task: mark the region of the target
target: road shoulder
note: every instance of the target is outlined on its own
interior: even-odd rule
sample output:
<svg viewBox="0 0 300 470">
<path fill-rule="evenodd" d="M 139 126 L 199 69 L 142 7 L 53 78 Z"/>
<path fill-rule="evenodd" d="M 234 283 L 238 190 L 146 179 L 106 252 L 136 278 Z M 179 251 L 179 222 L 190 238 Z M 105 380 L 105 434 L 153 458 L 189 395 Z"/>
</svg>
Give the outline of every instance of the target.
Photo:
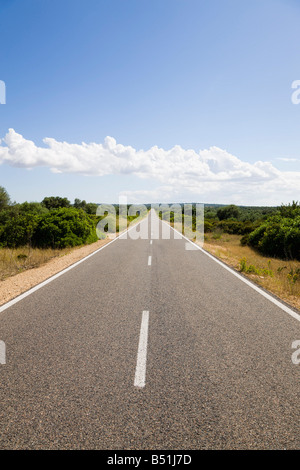
<svg viewBox="0 0 300 470">
<path fill-rule="evenodd" d="M 38 267 L 27 270 L 10 277 L 0 282 L 0 305 L 2 305 L 47 279 L 92 253 L 112 240 L 108 238 L 104 240 L 99 240 L 95 243 L 70 250 L 72 251 L 62 256 L 55 257 L 44 264 Z"/>
</svg>

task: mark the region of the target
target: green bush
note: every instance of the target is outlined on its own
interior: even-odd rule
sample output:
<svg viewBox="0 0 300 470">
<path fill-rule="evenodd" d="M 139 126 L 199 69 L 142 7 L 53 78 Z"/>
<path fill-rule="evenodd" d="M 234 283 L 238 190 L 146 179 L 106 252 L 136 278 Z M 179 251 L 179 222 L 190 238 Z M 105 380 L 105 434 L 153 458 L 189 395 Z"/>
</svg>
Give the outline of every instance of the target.
<svg viewBox="0 0 300 470">
<path fill-rule="evenodd" d="M 295 217 L 282 217 L 278 215 L 270 218 L 262 225 L 255 230 L 249 235 L 248 244 L 253 247 L 259 250 L 262 254 L 287 259 L 296 259 L 300 260 L 300 215 Z"/>
<path fill-rule="evenodd" d="M 50 209 L 65 208 L 70 207 L 70 202 L 65 196 L 64 198 L 57 196 L 53 196 L 49 197 L 45 197 L 42 202 L 42 206 L 43 204 L 47 209 L 52 210 Z"/>
<path fill-rule="evenodd" d="M 238 219 L 240 215 L 240 210 L 237 206 L 233 205 L 229 205 L 229 206 L 222 207 L 217 210 L 217 216 L 221 222 L 221 220 L 230 219 Z"/>
<path fill-rule="evenodd" d="M 31 243 L 33 235 L 38 223 L 38 217 L 36 214 L 28 213 L 19 214 L 18 212 L 10 211 L 2 211 L 0 217 L 0 244 L 2 247 L 15 248 L 13 247 L 23 246 Z"/>
<path fill-rule="evenodd" d="M 246 273 L 260 275 L 264 275 L 268 276 L 273 277 L 274 275 L 273 271 L 269 269 L 261 269 L 251 264 L 247 265 L 247 261 L 245 257 L 240 260 L 240 272 L 244 272 Z M 268 264 L 270 268 L 270 261 Z"/>
<path fill-rule="evenodd" d="M 91 243 L 97 241 L 97 237 L 95 227 L 93 221 L 82 209 L 78 210 L 74 208 L 61 208 L 59 209 L 55 209 L 44 215 L 39 220 L 33 238 L 33 242 L 34 246 L 42 248 L 50 247 L 55 248 L 62 248 L 80 245 L 86 243 Z"/>
<path fill-rule="evenodd" d="M 205 220 L 204 221 L 204 231 L 205 233 L 209 233 L 213 231 L 213 223 L 209 222 L 211 221 Z"/>
</svg>

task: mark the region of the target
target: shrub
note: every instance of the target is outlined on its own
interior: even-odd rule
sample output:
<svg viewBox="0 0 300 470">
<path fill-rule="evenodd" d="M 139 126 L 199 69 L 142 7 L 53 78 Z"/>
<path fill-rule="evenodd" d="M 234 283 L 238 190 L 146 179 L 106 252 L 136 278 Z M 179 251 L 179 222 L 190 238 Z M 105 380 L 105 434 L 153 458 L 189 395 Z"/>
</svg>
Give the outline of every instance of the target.
<svg viewBox="0 0 300 470">
<path fill-rule="evenodd" d="M 240 241 L 240 243 L 242 246 L 246 246 L 249 242 L 249 234 L 245 234 L 245 236 L 244 234 Z"/>
<path fill-rule="evenodd" d="M 56 196 L 52 196 L 50 197 L 45 197 L 42 202 L 42 203 L 47 209 L 52 210 L 50 209 L 65 208 L 70 207 L 70 201 L 66 198 L 64 198 Z"/>
<path fill-rule="evenodd" d="M 235 218 L 233 219 L 238 219 L 240 215 L 240 211 L 238 207 L 234 205 L 230 205 L 228 206 L 222 207 L 217 210 L 217 216 L 219 219 L 220 220 L 230 219 Z"/>
<path fill-rule="evenodd" d="M 289 259 L 296 259 L 300 260 L 300 216 L 296 216 L 295 218 L 285 218 L 278 216 L 273 216 L 262 225 L 249 234 L 248 244 L 257 249 L 263 254 L 280 258 Z"/>
<path fill-rule="evenodd" d="M 83 210 L 78 210 L 74 208 L 62 208 L 58 209 L 55 209 L 44 215 L 40 218 L 33 237 L 33 244 L 37 247 L 44 248 L 48 247 L 57 248 L 62 248 L 80 245 L 84 243 L 91 243 L 98 240 L 97 239 L 95 227 L 93 222 Z"/>
<path fill-rule="evenodd" d="M 247 265 L 247 261 L 245 257 L 240 260 L 240 272 L 243 272 L 251 274 L 261 275 L 265 275 L 273 277 L 273 271 L 269 269 L 261 269 L 251 264 Z M 270 261 L 268 264 L 268 265 L 270 269 Z"/>
<path fill-rule="evenodd" d="M 2 211 L 1 217 L 3 225 L 0 225 L 0 244 L 5 247 L 12 248 L 29 244 L 31 244 L 31 241 L 38 223 L 38 215 L 30 213 L 21 214 L 11 211 Z"/>
<path fill-rule="evenodd" d="M 212 232 L 213 228 L 213 224 L 210 222 L 206 220 L 204 220 L 204 231 L 205 233 Z"/>
<path fill-rule="evenodd" d="M 295 284 L 300 278 L 300 268 L 295 269 L 294 271 L 293 267 L 287 276 L 288 280 L 293 284 Z"/>
</svg>

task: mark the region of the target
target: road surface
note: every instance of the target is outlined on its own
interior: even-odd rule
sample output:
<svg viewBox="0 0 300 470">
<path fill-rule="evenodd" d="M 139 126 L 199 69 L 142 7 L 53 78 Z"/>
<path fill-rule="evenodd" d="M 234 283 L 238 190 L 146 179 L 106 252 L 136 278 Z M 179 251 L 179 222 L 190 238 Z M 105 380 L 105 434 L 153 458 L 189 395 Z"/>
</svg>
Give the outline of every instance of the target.
<svg viewBox="0 0 300 470">
<path fill-rule="evenodd" d="M 6 344 L 6 364 L 0 364 L 0 449 L 166 449 L 291 449 L 300 447 L 300 403 L 299 386 L 300 366 L 292 363 L 292 343 L 300 338 L 300 317 L 294 317 L 256 291 L 200 250 L 187 250 L 185 239 L 174 239 L 173 231 L 169 240 L 155 237 L 149 216 L 140 225 L 149 230 L 149 238 L 136 240 L 123 236 L 84 261 L 0 313 L 0 339 Z"/>
</svg>

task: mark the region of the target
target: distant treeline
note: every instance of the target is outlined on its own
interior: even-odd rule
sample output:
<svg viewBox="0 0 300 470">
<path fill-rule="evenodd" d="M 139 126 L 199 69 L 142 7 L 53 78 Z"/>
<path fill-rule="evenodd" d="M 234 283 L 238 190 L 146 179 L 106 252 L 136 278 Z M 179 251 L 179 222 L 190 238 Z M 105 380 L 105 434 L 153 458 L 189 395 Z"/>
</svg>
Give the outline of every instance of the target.
<svg viewBox="0 0 300 470">
<path fill-rule="evenodd" d="M 11 248 L 28 245 L 41 248 L 62 248 L 95 242 L 99 238 L 105 238 L 106 232 L 114 225 L 108 223 L 103 232 L 96 231 L 97 224 L 107 214 L 100 216 L 96 215 L 98 204 L 75 199 L 73 205 L 67 198 L 57 197 L 46 197 L 40 202 L 25 202 L 21 204 L 12 203 L 6 189 L 0 186 L 0 247 L 7 247 Z M 300 259 L 300 204 L 294 203 L 277 207 L 256 207 L 205 205 L 204 210 L 204 233 L 215 232 L 241 235 L 241 244 L 251 246 L 267 256 L 285 259 Z M 119 205 L 113 205 L 117 216 L 115 229 L 119 231 L 119 223 L 124 228 L 124 216 L 119 215 Z M 125 221 L 125 226 L 134 219 L 139 209 L 139 205 L 131 207 L 131 214 Z M 196 205 L 193 204 L 190 212 L 185 217 L 191 217 L 193 221 L 193 229 L 195 230 Z M 171 213 L 170 223 L 178 220 L 178 215 L 184 223 L 184 216 Z M 146 204 L 139 212 L 148 211 L 152 205 Z M 109 222 L 110 215 L 104 220 Z M 164 217 L 164 211 L 159 216 Z"/>
<path fill-rule="evenodd" d="M 225 206 L 209 205 L 205 205 L 204 210 L 204 233 L 215 232 L 241 235 L 241 244 L 250 246 L 256 249 L 261 253 L 268 256 L 283 259 L 295 259 L 300 260 L 300 205 L 294 200 L 292 204 L 282 205 L 279 207 L 248 207 L 232 205 Z M 196 230 L 195 216 L 196 214 L 196 205 L 192 204 L 192 210 L 193 230 Z M 171 212 L 170 223 L 178 222 L 178 214 Z M 164 212 L 161 212 L 159 217 L 164 218 Z M 182 215 L 183 228 L 184 226 L 184 215 Z M 189 213 L 186 217 L 190 217 Z"/>
<path fill-rule="evenodd" d="M 220 208 L 215 211 L 209 210 L 205 211 L 205 232 L 220 230 L 226 233 L 242 235 L 241 242 L 242 245 L 248 245 L 256 249 L 263 254 L 269 256 L 284 259 L 296 259 L 300 260 L 300 207 L 298 202 L 293 201 L 293 203 L 272 208 L 268 207 L 239 207 L 232 205 Z"/>
<path fill-rule="evenodd" d="M 109 230 L 109 226 L 104 228 L 103 232 L 96 231 L 97 224 L 106 215 L 100 216 L 95 215 L 99 204 L 93 203 L 87 203 L 76 198 L 73 204 L 66 198 L 58 197 L 46 197 L 40 202 L 11 203 L 10 198 L 5 188 L 0 187 L 0 247 L 14 248 L 27 245 L 39 248 L 63 248 L 92 243 L 96 241 L 100 238 L 105 238 L 107 234 L 104 232 Z M 116 231 L 118 231 L 119 215 L 119 207 L 115 205 L 115 211 L 117 216 Z M 137 215 L 133 215 L 128 218 L 128 223 L 134 219 Z"/>
</svg>

